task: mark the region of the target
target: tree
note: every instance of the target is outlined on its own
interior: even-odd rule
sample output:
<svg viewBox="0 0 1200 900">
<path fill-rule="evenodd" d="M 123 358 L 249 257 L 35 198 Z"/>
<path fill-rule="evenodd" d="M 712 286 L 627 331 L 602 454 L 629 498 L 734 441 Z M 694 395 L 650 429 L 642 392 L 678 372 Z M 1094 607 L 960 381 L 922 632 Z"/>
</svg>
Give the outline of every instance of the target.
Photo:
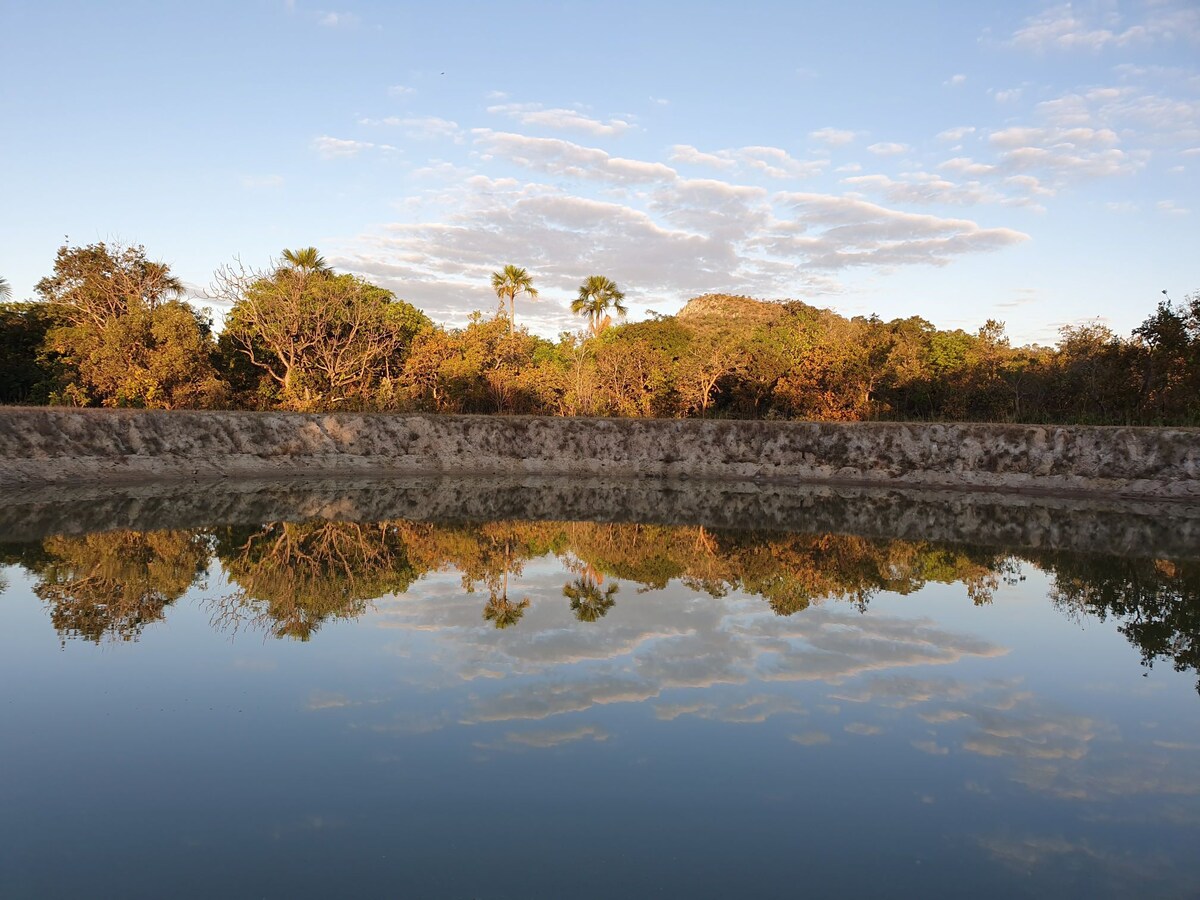
<svg viewBox="0 0 1200 900">
<path fill-rule="evenodd" d="M 54 386 L 59 367 L 53 354 L 45 350 L 47 336 L 56 323 L 49 307 L 45 303 L 25 302 L 21 303 L 0 303 L 0 403 L 47 403 Z"/>
<path fill-rule="evenodd" d="M 532 278 L 526 269 L 509 264 L 500 271 L 493 273 L 491 281 L 494 290 L 502 305 L 507 299 L 509 310 L 510 334 L 515 328 L 515 295 L 524 293 L 532 300 L 537 298 L 538 292 L 532 285 Z"/>
<path fill-rule="evenodd" d="M 295 409 L 319 409 L 352 402 L 367 406 L 381 379 L 398 376 L 415 334 L 431 325 L 426 316 L 384 289 L 350 274 L 332 274 L 312 247 L 299 252 L 285 251 L 285 261 L 267 273 L 229 265 L 218 271 L 209 295 L 232 304 L 224 330 L 240 351 L 275 383 L 282 405 Z"/>
<path fill-rule="evenodd" d="M 78 404 L 162 408 L 221 405 L 227 390 L 211 363 L 214 347 L 208 318 L 182 300 L 183 286 L 165 263 L 148 260 L 142 246 L 107 246 L 104 242 L 84 247 L 60 247 L 52 276 L 41 279 L 36 288 L 57 324 L 47 332 L 44 348 L 59 355 L 66 369 L 60 389 L 54 398 Z"/>
<path fill-rule="evenodd" d="M 84 247 L 60 246 L 56 257 L 53 274 L 39 281 L 35 289 L 43 300 L 54 305 L 66 321 L 75 326 L 91 325 L 102 328 L 116 318 L 139 309 L 155 310 L 162 304 L 182 299 L 184 291 L 182 282 L 171 274 L 168 264 L 149 260 L 142 245 L 128 246 L 100 242 Z"/>
<path fill-rule="evenodd" d="M 615 282 L 602 275 L 591 275 L 580 285 L 578 297 L 571 303 L 571 312 L 587 316 L 590 335 L 595 337 L 611 323 L 610 309 L 623 317 L 628 311 L 622 302 L 625 296 Z"/>
<path fill-rule="evenodd" d="M 12 289 L 10 284 L 7 279 L 0 275 L 0 301 L 6 301 L 12 298 Z"/>
</svg>

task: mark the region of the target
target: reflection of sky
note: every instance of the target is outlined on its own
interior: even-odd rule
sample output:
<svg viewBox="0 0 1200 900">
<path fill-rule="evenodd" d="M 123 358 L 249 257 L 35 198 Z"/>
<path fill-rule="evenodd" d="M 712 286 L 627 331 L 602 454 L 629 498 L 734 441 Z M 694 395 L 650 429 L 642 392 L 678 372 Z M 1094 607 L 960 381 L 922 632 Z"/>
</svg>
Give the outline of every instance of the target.
<svg viewBox="0 0 1200 900">
<path fill-rule="evenodd" d="M 1120 895 L 1178 893 L 1200 887 L 1194 848 L 1200 829 L 1200 733 L 1191 678 L 1160 665 L 1143 679 L 1136 653 L 1110 624 L 1069 622 L 1050 606 L 1040 572 L 998 591 L 994 605 L 975 608 L 961 585 L 932 585 L 910 596 L 881 595 L 864 615 L 848 604 L 823 603 L 784 619 L 757 597 L 708 598 L 675 583 L 658 592 L 620 581 L 615 606 L 599 622 L 577 622 L 561 589 L 576 576 L 547 559 L 529 563 L 509 584 L 509 598 L 532 601 L 519 623 L 501 632 L 482 618 L 487 591 L 467 592 L 454 571 L 423 577 L 405 596 L 381 598 L 360 622 L 327 622 L 310 644 L 214 633 L 200 596 L 182 599 L 135 644 L 60 644 L 22 573 L 12 568 L 0 607 L 0 699 L 5 717 L 0 793 L 1 894 L 87 891 L 97 872 L 179 879 L 201 893 L 217 890 L 211 859 L 229 861 L 220 874 L 263 893 L 396 892 L 490 896 L 610 895 L 661 889 L 690 897 L 745 893 L 747 872 L 766 894 L 795 892 L 802 858 L 804 887 L 819 893 L 923 893 Z M 66 854 L 56 875 L 29 862 L 53 851 Z M 122 856 L 130 842 L 143 849 L 137 861 Z M 206 595 L 225 589 L 213 576 Z"/>
</svg>

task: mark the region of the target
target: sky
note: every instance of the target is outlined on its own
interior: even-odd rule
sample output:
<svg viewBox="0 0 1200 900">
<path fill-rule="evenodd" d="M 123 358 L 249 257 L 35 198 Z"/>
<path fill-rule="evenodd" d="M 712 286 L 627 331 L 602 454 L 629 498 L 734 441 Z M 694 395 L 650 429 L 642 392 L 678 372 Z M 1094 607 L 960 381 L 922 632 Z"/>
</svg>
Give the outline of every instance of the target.
<svg viewBox="0 0 1200 900">
<path fill-rule="evenodd" d="M 579 326 L 568 305 L 585 276 L 606 274 L 625 290 L 632 320 L 674 311 L 706 291 L 798 299 L 848 315 L 922 316 L 940 327 L 975 330 L 989 318 L 1004 321 L 1014 342 L 1052 344 L 1063 325 L 1098 321 L 1125 335 L 1151 313 L 1165 290 L 1174 301 L 1200 289 L 1200 6 L 1198 0 L 1054 3 L 739 2 L 395 3 L 360 0 L 243 0 L 232 2 L 0 0 L 0 117 L 0 271 L 22 300 L 50 270 L 58 246 L 106 240 L 142 244 L 201 296 L 216 267 L 234 260 L 264 268 L 284 249 L 316 245 L 333 265 L 382 284 L 444 324 L 462 325 L 472 310 L 495 311 L 489 273 L 509 263 L 527 267 L 541 293 L 537 302 L 517 301 L 518 322 L 547 337 Z"/>
</svg>

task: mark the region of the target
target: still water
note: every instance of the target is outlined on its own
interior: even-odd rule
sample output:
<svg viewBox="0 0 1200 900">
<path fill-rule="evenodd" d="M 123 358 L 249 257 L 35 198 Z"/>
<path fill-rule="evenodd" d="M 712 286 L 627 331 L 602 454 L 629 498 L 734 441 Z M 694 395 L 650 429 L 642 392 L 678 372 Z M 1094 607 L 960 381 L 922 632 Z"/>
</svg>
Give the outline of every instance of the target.
<svg viewBox="0 0 1200 900">
<path fill-rule="evenodd" d="M 0 529 L 0 896 L 392 897 L 1195 896 L 1200 892 L 1200 550 L 1191 541 L 1197 521 L 1170 510 L 1096 510 L 833 492 L 698 496 L 702 488 L 628 494 L 434 485 L 411 490 L 247 491 L 238 496 L 49 498 L 5 510 Z"/>
</svg>

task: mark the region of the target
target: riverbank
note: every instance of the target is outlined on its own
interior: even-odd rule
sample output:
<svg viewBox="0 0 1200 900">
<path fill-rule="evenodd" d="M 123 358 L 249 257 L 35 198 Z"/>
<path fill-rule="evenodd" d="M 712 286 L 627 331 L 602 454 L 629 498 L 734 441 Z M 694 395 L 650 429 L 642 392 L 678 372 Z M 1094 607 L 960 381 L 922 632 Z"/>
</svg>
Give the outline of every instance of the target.
<svg viewBox="0 0 1200 900">
<path fill-rule="evenodd" d="M 184 483 L 246 478 L 394 476 L 398 475 L 647 477 L 666 479 L 732 479 L 1093 495 L 1175 500 L 1200 499 L 1200 429 L 928 423 L 860 423 L 615 419 L 399 414 L 317 414 L 189 411 L 79 410 L 59 408 L 0 408 L 0 486 Z"/>
</svg>

